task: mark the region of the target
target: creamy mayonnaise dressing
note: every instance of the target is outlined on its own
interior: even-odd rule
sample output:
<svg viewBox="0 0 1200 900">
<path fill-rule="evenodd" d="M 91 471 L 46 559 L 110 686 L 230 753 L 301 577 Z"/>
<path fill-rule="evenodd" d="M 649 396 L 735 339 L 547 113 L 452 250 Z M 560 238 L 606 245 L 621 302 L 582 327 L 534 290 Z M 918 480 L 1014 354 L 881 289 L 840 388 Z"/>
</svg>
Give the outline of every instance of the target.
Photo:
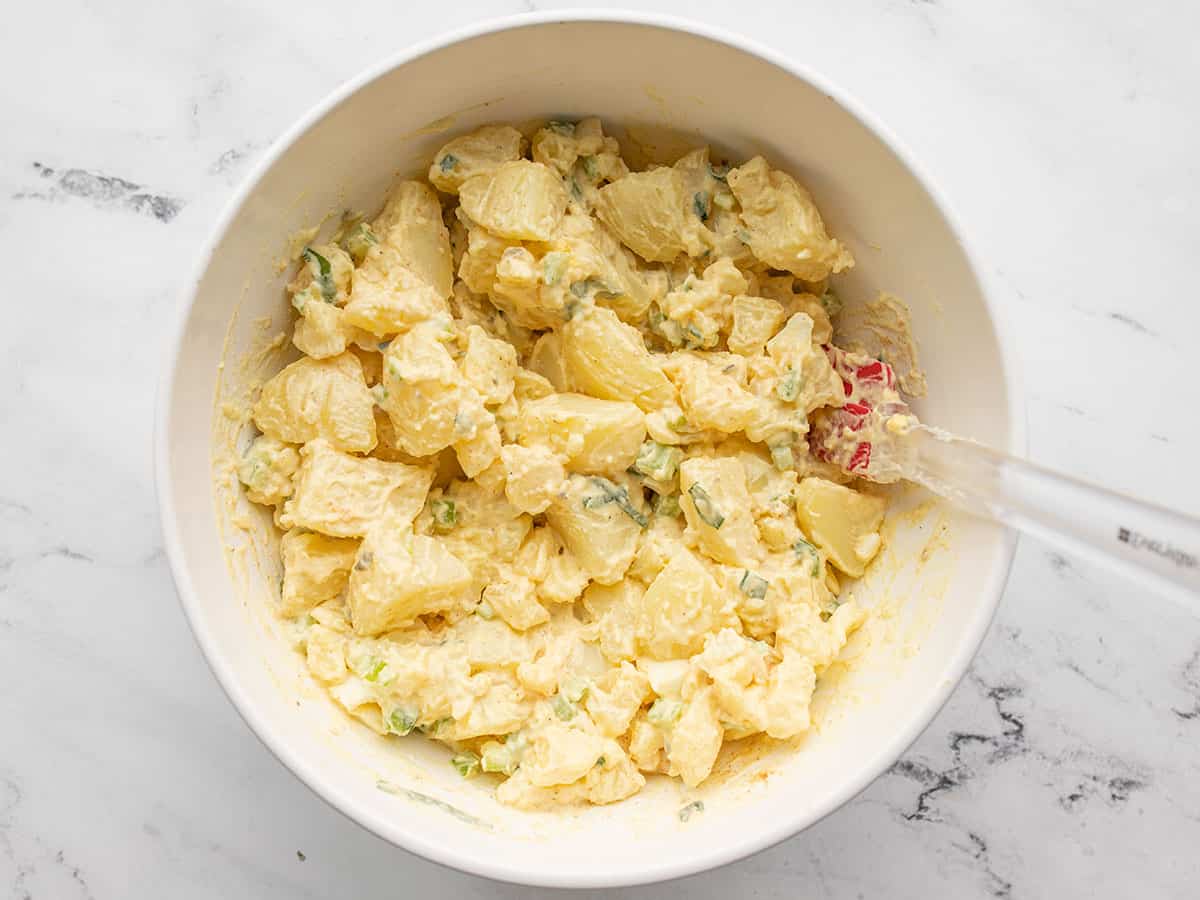
<svg viewBox="0 0 1200 900">
<path fill-rule="evenodd" d="M 292 340 L 303 355 L 265 383 L 249 412 L 259 433 L 234 465 L 251 501 L 273 507 L 283 572 L 278 613 L 296 623 L 308 668 L 343 708 L 381 734 L 419 733 L 452 747 L 454 765 L 464 775 L 495 773 L 499 800 L 522 808 L 617 801 L 639 790 L 648 772 L 677 776 L 690 788 L 708 779 L 724 741 L 758 734 L 790 739 L 810 729 L 813 692 L 865 615 L 853 601 L 839 602 L 839 576 L 860 577 L 879 552 L 885 503 L 809 453 L 809 417 L 847 402 L 829 317 L 840 306 L 827 281 L 854 263 L 848 247 L 829 235 L 807 189 L 759 157 L 733 169 L 696 149 L 669 166 L 632 172 L 597 119 L 548 123 L 528 139 L 510 126 L 492 125 L 453 139 L 435 154 L 426 178 L 398 183 L 374 220 L 347 219 L 327 243 L 304 245 L 289 293 L 297 314 Z"/>
</svg>

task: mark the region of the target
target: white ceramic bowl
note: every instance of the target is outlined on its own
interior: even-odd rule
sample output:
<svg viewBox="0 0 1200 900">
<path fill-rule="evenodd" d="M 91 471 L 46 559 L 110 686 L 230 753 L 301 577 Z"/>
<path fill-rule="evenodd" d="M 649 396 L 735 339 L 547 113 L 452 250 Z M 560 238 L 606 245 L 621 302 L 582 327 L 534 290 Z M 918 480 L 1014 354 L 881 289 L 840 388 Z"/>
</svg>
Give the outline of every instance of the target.
<svg viewBox="0 0 1200 900">
<path fill-rule="evenodd" d="M 931 720 L 964 673 L 990 622 L 1007 576 L 1015 540 L 1005 530 L 928 505 L 893 520 L 888 554 L 858 593 L 867 603 L 891 602 L 900 612 L 856 643 L 855 662 L 822 692 L 820 727 L 795 746 L 752 745 L 699 792 L 706 811 L 681 822 L 676 812 L 691 799 L 674 783 L 655 778 L 641 795 L 615 806 L 542 815 L 499 807 L 485 781 L 462 781 L 447 764 L 445 751 L 421 739 L 381 740 L 342 715 L 311 683 L 268 611 L 274 576 L 265 517 L 250 512 L 252 544 L 231 560 L 227 545 L 246 543 L 228 499 L 228 474 L 213 474 L 238 425 L 222 413 L 240 409 L 254 381 L 280 361 L 251 352 L 287 321 L 278 260 L 287 235 L 342 207 L 373 211 L 393 174 L 419 172 L 447 136 L 487 122 L 522 122 L 552 116 L 599 115 L 631 144 L 662 127 L 714 141 L 737 160 L 760 151 L 809 185 L 834 232 L 852 246 L 859 264 L 840 284 L 851 302 L 882 286 L 911 304 L 931 394 L 917 409 L 928 420 L 1003 448 L 1021 450 L 1020 402 L 977 268 L 935 188 L 872 117 L 817 74 L 748 41 L 698 25 L 641 14 L 579 12 L 524 16 L 470 28 L 399 54 L 368 71 L 317 105 L 265 155 L 223 214 L 190 286 L 160 398 L 156 466 L 167 551 L 185 611 L 215 674 L 246 721 L 278 758 L 329 803 L 380 836 L 440 863 L 503 880 L 555 886 L 613 886 L 672 878 L 732 861 L 791 836 L 836 809 L 888 768 Z"/>
</svg>

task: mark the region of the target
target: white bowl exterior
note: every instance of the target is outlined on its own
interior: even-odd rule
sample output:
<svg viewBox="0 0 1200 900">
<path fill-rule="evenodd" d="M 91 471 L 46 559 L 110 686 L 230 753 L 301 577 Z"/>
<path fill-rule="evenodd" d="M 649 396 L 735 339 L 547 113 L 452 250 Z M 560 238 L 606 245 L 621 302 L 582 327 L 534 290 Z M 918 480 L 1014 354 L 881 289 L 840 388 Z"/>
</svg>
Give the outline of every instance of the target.
<svg viewBox="0 0 1200 900">
<path fill-rule="evenodd" d="M 283 321 L 282 277 L 273 266 L 286 236 L 337 208 L 373 211 L 395 173 L 414 173 L 448 137 L 483 123 L 593 114 L 613 123 L 662 126 L 716 141 L 737 160 L 761 152 L 810 186 L 833 232 L 849 242 L 859 263 L 842 284 L 848 297 L 884 287 L 909 302 L 931 392 L 918 409 L 931 422 L 999 447 L 1021 448 L 1020 410 L 983 289 L 959 236 L 930 191 L 852 104 L 764 50 L 695 26 L 629 14 L 531 16 L 486 26 L 406 55 L 340 91 L 275 147 L 233 202 L 201 267 L 160 399 L 157 465 L 168 551 L 184 605 L 207 658 L 247 723 L 282 760 L 335 807 L 388 840 L 443 863 L 500 879 L 562 887 L 630 884 L 689 874 L 745 855 L 797 832 L 849 799 L 889 766 L 934 716 L 966 669 L 998 603 L 1012 554 L 1012 535 L 984 522 L 952 516 L 948 538 L 955 564 L 939 575 L 944 597 L 918 652 L 846 716 L 834 717 L 796 753 L 778 754 L 769 779 L 733 779 L 704 793 L 707 811 L 684 824 L 674 814 L 686 800 L 675 785 L 659 784 L 630 802 L 556 816 L 532 815 L 498 806 L 478 783 L 459 781 L 439 749 L 421 740 L 383 742 L 350 723 L 305 684 L 297 655 L 278 637 L 264 613 L 265 581 L 249 592 L 236 589 L 227 567 L 212 482 L 213 389 L 235 311 L 232 347 L 248 344 L 256 316 Z M 489 825 L 484 829 L 433 805 L 377 789 L 376 778 L 441 799 Z M 931 594 L 936 588 L 918 577 L 913 590 Z"/>
</svg>

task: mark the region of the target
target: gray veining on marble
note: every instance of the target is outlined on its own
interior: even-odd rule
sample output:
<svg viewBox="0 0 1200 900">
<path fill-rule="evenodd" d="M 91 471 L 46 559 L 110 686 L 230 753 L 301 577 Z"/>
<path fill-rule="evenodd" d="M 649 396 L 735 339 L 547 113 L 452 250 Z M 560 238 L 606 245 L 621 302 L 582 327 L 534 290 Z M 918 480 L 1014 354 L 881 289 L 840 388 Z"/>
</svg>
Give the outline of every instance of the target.
<svg viewBox="0 0 1200 900">
<path fill-rule="evenodd" d="M 162 553 L 150 471 L 154 386 L 182 282 L 218 211 L 254 159 L 320 95 L 397 47 L 488 16 L 567 5 L 530 0 L 465 0 L 456 4 L 146 3 L 21 4 L 6 15 L 0 196 L 5 322 L 0 331 L 0 680 L 0 898 L 266 898 L 391 897 L 423 891 L 465 898 L 551 896 L 450 872 L 391 848 L 332 812 L 271 758 L 242 724 L 208 672 L 182 618 Z M 1200 514 L 1200 431 L 1191 399 L 1200 309 L 1193 296 L 1200 278 L 1200 118 L 1195 115 L 1200 15 L 1192 4 L 1018 0 L 988 5 L 952 0 L 852 0 L 824 5 L 670 0 L 655 7 L 732 28 L 799 57 L 861 98 L 940 180 L 986 264 L 1023 366 L 1033 459 L 1125 491 Z M 841 811 L 785 844 L 717 872 L 613 896 L 907 898 L 950 897 L 1196 897 L 1200 880 L 1200 622 L 1142 589 L 1030 541 L 1022 542 L 1002 610 L 970 675 L 928 730 L 892 770 Z"/>
</svg>

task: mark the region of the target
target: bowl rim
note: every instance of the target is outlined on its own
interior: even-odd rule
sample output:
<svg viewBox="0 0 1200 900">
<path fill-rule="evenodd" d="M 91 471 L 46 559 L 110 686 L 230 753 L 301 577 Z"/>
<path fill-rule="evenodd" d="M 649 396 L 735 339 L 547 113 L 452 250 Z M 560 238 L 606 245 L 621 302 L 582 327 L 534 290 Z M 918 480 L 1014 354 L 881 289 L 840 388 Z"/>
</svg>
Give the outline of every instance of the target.
<svg viewBox="0 0 1200 900">
<path fill-rule="evenodd" d="M 833 797 L 795 817 L 769 824 L 753 834 L 733 835 L 719 852 L 702 857 L 688 856 L 616 870 L 596 870 L 580 873 L 545 872 L 482 857 L 430 841 L 401 817 L 386 818 L 358 808 L 353 799 L 331 783 L 318 768 L 303 761 L 259 716 L 251 699 L 241 687 L 201 611 L 202 604 L 186 566 L 172 489 L 172 464 L 168 452 L 173 413 L 171 406 L 183 343 L 199 286 L 224 233 L 259 183 L 286 151 L 323 117 L 368 84 L 415 59 L 477 37 L 517 29 L 564 23 L 622 24 L 687 33 L 753 55 L 822 91 L 889 148 L 929 197 L 944 218 L 981 290 L 986 313 L 998 340 L 1002 381 L 1008 391 L 1009 451 L 1020 454 L 1026 450 L 1026 410 L 1013 343 L 983 271 L 954 210 L 902 141 L 854 96 L 804 64 L 733 30 L 672 15 L 628 9 L 581 8 L 493 17 L 437 35 L 386 56 L 336 87 L 276 138 L 241 181 L 218 216 L 187 279 L 166 350 L 157 390 L 154 436 L 155 483 L 166 555 L 183 611 L 208 666 L 248 728 L 277 759 L 335 811 L 396 846 L 453 869 L 510 883 L 563 888 L 601 888 L 648 884 L 699 873 L 750 856 L 800 833 L 850 801 L 883 774 L 924 732 L 963 679 L 992 623 L 1011 570 L 1018 536 L 1006 527 L 1001 534 L 1001 557 L 984 579 L 982 603 L 947 664 L 948 676 L 920 704 L 918 713 L 874 752 L 873 759 Z"/>
</svg>

